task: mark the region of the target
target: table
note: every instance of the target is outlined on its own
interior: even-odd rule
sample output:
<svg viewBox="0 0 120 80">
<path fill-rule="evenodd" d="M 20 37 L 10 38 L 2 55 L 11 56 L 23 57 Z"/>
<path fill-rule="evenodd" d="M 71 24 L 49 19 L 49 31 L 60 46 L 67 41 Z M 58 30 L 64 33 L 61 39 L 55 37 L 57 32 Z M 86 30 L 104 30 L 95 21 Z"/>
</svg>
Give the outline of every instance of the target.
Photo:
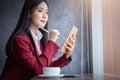
<svg viewBox="0 0 120 80">
<path fill-rule="evenodd" d="M 78 76 L 69 76 L 57 77 L 49 78 L 45 78 L 35 77 L 30 80 L 120 80 L 120 77 L 118 77 L 107 75 L 100 75 L 86 74 L 82 74 Z"/>
</svg>

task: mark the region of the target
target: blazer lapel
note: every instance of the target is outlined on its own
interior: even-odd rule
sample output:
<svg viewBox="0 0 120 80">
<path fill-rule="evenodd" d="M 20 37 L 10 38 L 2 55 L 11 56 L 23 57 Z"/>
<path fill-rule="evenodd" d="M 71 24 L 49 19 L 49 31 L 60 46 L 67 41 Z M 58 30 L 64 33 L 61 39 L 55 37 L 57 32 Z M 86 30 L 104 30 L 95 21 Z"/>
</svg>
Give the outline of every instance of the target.
<svg viewBox="0 0 120 80">
<path fill-rule="evenodd" d="M 33 46 L 35 52 L 34 53 L 37 58 L 39 57 L 38 51 L 36 47 L 35 43 L 29 30 L 28 30 L 27 34 L 29 37 Z"/>
</svg>

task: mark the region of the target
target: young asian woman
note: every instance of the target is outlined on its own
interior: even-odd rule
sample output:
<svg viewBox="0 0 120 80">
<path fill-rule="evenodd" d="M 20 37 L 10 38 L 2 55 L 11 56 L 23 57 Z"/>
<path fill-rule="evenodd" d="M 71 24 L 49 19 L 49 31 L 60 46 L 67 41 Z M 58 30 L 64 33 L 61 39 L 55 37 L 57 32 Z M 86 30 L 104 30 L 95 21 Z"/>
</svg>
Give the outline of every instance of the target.
<svg viewBox="0 0 120 80">
<path fill-rule="evenodd" d="M 54 29 L 49 32 L 51 33 L 47 33 L 43 30 L 40 28 L 43 28 L 47 30 L 48 26 L 48 3 L 44 0 L 25 0 L 24 6 L 23 6 L 21 14 L 17 25 L 15 29 L 11 35 L 6 45 L 6 52 L 7 56 L 4 68 L 0 77 L 0 80 L 29 80 L 33 77 L 40 74 L 43 74 L 43 70 L 42 72 L 43 67 L 61 67 L 61 68 L 67 65 L 71 60 L 71 54 L 74 47 L 75 41 L 75 36 L 71 37 L 67 43 L 66 49 L 67 49 L 66 53 L 55 61 L 53 61 L 53 59 L 59 48 L 59 47 L 56 42 L 59 37 L 60 33 L 59 30 Z M 48 35 L 50 36 L 48 40 Z"/>
</svg>

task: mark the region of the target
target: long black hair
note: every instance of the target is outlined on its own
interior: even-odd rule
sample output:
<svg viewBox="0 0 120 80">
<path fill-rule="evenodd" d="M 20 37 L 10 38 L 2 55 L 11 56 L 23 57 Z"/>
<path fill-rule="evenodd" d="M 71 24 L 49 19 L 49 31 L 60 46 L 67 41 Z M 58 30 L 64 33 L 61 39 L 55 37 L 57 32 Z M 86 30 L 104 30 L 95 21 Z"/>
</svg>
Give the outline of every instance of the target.
<svg viewBox="0 0 120 80">
<path fill-rule="evenodd" d="M 30 21 L 29 17 L 29 13 L 31 13 L 41 2 L 45 2 L 47 5 L 48 7 L 48 3 L 44 0 L 25 0 L 21 13 L 17 24 L 13 32 L 8 40 L 7 44 L 6 45 L 6 53 L 8 57 L 9 55 L 9 51 L 10 53 L 13 49 L 12 45 L 12 41 L 13 37 L 17 34 L 24 33 L 26 34 L 28 32 L 29 28 L 28 29 Z M 46 33 L 39 29 L 42 33 L 43 35 L 42 41 L 43 47 L 44 47 L 47 41 L 47 37 L 48 37 L 47 33 Z M 47 23 L 48 24 L 47 22 L 44 28 L 47 29 L 48 29 Z"/>
</svg>

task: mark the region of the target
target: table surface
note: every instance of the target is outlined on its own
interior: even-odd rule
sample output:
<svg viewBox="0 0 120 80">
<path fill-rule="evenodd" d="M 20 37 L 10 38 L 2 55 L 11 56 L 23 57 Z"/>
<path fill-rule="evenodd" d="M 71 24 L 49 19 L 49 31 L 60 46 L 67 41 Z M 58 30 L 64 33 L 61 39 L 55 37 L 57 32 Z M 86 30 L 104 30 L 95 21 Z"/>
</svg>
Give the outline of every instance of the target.
<svg viewBox="0 0 120 80">
<path fill-rule="evenodd" d="M 98 75 L 86 74 L 83 74 L 75 76 L 70 75 L 59 77 L 46 77 L 48 78 L 44 77 L 35 77 L 30 80 L 120 80 L 120 77 L 108 76 L 107 74 L 106 76 L 102 75 Z"/>
</svg>

